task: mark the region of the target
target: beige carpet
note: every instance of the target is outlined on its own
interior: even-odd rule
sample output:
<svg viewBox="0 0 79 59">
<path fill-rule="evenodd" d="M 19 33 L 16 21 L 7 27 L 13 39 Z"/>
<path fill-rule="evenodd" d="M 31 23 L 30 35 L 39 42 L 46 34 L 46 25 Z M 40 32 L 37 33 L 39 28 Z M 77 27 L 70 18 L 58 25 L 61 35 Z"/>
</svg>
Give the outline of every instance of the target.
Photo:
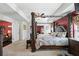
<svg viewBox="0 0 79 59">
<path fill-rule="evenodd" d="M 11 44 L 3 48 L 3 56 L 60 56 L 58 55 L 62 56 L 60 55 L 64 56 L 64 54 L 71 55 L 69 54 L 68 53 L 66 50 L 39 50 L 35 52 L 31 52 L 31 51 L 30 47 L 29 49 L 26 49 L 26 45 L 25 41 L 18 41 L 16 42 Z"/>
</svg>

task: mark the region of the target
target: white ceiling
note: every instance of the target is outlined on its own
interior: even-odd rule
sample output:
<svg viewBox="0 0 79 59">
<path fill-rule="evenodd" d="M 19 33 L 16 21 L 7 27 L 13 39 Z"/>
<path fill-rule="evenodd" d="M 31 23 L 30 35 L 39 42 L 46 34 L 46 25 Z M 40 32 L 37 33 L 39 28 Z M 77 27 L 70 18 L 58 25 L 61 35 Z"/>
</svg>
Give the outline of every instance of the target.
<svg viewBox="0 0 79 59">
<path fill-rule="evenodd" d="M 31 16 L 31 12 L 41 13 L 45 13 L 47 15 L 51 15 L 51 13 L 52 13 L 60 6 L 61 6 L 62 3 L 57 3 L 59 4 L 55 3 L 51 4 L 52 3 L 20 3 L 18 4 L 17 2 L 16 6 L 17 4 L 17 7 L 21 9 L 28 17 L 28 19 L 30 14 Z"/>
<path fill-rule="evenodd" d="M 62 15 L 67 14 L 68 11 L 72 11 L 70 12 L 74 11 L 74 3 L 10 3 L 6 4 L 4 3 L 0 3 L 0 14 L 2 14 L 11 18 L 18 20 L 25 20 L 31 22 L 31 12 L 41 13 L 39 14 L 44 13 L 46 14 L 44 15 Z M 57 18 L 48 18 L 48 20 L 46 19 L 45 21 L 43 20 L 38 21 L 38 22 L 43 21 L 41 22 L 48 22 L 49 20 L 49 22 L 59 19 Z M 59 16 L 59 18 L 60 18 L 60 17 Z"/>
<path fill-rule="evenodd" d="M 29 20 L 30 22 L 31 20 L 31 12 L 40 13 L 40 14 L 44 13 L 46 15 L 63 15 L 65 12 L 67 14 L 68 11 L 72 11 L 70 12 L 74 11 L 74 3 L 16 3 L 16 5 L 19 9 L 23 11 L 26 16 Z M 44 23 L 51 22 L 53 19 L 53 21 L 60 18 L 61 17 L 57 18 L 58 17 L 54 18 L 48 18 L 48 20 L 43 18 L 40 20 L 37 21 L 39 22 L 42 23 L 40 22 Z"/>
<path fill-rule="evenodd" d="M 21 16 L 8 5 L 9 4 L 4 3 L 0 3 L 0 14 L 1 14 L 13 19 L 14 20 L 21 21 L 25 19 Z"/>
</svg>

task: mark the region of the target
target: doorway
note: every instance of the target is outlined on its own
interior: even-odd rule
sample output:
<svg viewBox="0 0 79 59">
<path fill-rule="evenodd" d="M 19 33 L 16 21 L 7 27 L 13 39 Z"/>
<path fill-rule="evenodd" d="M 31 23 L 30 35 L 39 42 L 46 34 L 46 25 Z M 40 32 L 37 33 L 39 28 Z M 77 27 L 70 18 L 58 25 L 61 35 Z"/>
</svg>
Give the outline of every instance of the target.
<svg viewBox="0 0 79 59">
<path fill-rule="evenodd" d="M 12 23 L 4 21 L 0 21 L 0 26 L 3 27 L 4 31 L 3 29 L 3 39 L 2 44 L 3 42 L 3 47 L 4 47 L 12 43 Z"/>
</svg>

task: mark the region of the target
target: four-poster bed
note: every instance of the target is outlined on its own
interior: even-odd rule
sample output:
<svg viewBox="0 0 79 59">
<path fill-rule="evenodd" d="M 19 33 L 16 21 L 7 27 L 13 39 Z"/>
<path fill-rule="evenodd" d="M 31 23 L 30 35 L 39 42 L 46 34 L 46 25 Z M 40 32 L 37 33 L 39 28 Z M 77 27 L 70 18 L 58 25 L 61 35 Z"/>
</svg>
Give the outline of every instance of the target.
<svg viewBox="0 0 79 59">
<path fill-rule="evenodd" d="M 37 48 L 36 45 L 38 37 L 36 31 L 36 26 L 37 24 L 35 20 L 35 17 L 39 17 L 37 16 L 36 16 L 34 12 L 31 13 L 32 19 L 32 35 L 31 39 L 32 37 L 31 44 L 32 52 L 36 51 Z M 53 45 L 43 45 L 39 47 L 41 48 L 51 48 L 55 49 L 58 48 L 56 49 L 61 48 L 67 48 L 69 43 L 67 42 L 68 40 L 68 38 L 66 38 L 62 40 L 66 40 L 66 42 L 68 44 L 62 45 L 56 45 L 56 43 Z M 64 44 L 65 42 L 64 42 L 61 40 L 60 40 L 61 38 L 60 39 L 56 37 L 55 39 L 53 37 L 52 40 L 53 38 L 55 43 L 56 38 L 58 39 L 63 42 Z M 54 28 L 55 28 L 55 27 L 54 26 Z M 55 29 L 54 30 L 55 32 Z M 50 35 L 50 34 L 49 33 L 49 35 Z M 46 36 L 45 35 L 45 37 L 46 37 Z"/>
</svg>

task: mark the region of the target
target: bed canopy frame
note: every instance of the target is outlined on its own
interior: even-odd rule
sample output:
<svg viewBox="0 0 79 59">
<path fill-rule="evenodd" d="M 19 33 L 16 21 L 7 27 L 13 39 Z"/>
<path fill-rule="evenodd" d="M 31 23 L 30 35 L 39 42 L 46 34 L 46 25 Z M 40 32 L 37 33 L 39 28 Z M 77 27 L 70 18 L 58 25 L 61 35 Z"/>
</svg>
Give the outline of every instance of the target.
<svg viewBox="0 0 79 59">
<path fill-rule="evenodd" d="M 36 21 L 35 23 L 35 18 L 38 17 L 43 17 L 41 16 L 37 16 L 33 11 L 31 14 L 31 19 L 32 23 L 31 21 L 32 27 L 32 35 L 31 40 L 32 38 L 31 42 L 31 46 L 32 52 L 35 52 L 36 50 L 35 44 L 37 37 L 36 29 L 37 23 Z M 66 16 L 68 16 L 68 37 L 69 38 L 72 37 L 70 35 L 70 28 L 72 20 L 71 13 L 70 13 Z M 60 48 L 55 46 L 54 46 L 53 48 Z M 68 44 L 69 43 L 69 39 L 68 38 L 68 40 Z M 45 47 L 44 45 L 43 48 Z M 49 49 L 49 46 L 46 47 L 48 47 Z M 54 16 L 53 15 L 53 17 L 54 17 Z M 57 16 L 56 15 L 56 17 L 57 17 Z M 58 15 L 58 17 L 59 17 L 59 16 Z M 55 30 L 54 29 L 54 31 L 55 31 Z M 51 46 L 52 47 L 51 45 L 50 48 Z"/>
</svg>

